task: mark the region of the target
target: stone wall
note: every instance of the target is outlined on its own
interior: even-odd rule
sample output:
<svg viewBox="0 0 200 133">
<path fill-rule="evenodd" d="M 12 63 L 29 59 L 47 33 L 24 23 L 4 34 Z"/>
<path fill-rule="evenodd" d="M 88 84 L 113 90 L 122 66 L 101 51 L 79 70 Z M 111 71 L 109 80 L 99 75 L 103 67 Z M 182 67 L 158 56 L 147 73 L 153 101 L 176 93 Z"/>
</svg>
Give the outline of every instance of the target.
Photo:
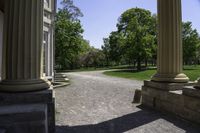
<svg viewBox="0 0 200 133">
<path fill-rule="evenodd" d="M 54 115 L 55 110 L 54 103 L 53 91 L 54 90 L 51 89 L 47 90 L 35 92 L 21 93 L 0 93 L 0 130 L 4 131 L 7 133 L 54 133 L 55 131 L 55 113 Z"/>
<path fill-rule="evenodd" d="M 195 89 L 187 87 L 184 87 L 184 84 L 178 84 L 162 83 L 158 83 L 162 86 L 166 86 L 167 85 L 169 89 L 165 89 L 157 88 L 151 84 L 159 84 L 149 81 L 144 81 L 146 82 L 142 88 L 142 104 L 150 107 L 165 113 L 165 112 L 170 113 L 183 118 L 187 120 L 195 122 L 200 124 L 200 95 L 198 96 L 194 96 L 196 93 L 196 95 L 200 94 L 200 91 L 200 90 Z M 173 86 L 175 85 L 176 87 Z"/>
</svg>

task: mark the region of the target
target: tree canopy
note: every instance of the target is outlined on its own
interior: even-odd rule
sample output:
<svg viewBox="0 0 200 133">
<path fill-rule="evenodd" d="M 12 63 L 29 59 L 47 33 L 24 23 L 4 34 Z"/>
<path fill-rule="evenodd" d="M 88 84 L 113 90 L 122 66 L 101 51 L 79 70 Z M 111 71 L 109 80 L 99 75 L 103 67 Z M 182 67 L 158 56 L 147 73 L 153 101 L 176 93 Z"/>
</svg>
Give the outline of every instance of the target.
<svg viewBox="0 0 200 133">
<path fill-rule="evenodd" d="M 88 41 L 84 40 L 82 36 L 83 31 L 84 31 L 78 18 L 78 17 L 82 16 L 82 14 L 79 8 L 73 5 L 73 4 L 72 0 L 63 0 L 61 3 L 63 7 L 62 9 L 59 9 L 56 15 L 55 26 L 55 42 L 56 58 L 55 56 L 57 67 L 60 69 L 74 69 L 77 65 L 77 60 L 79 59 L 79 55 L 84 52 L 87 51 L 90 46 L 89 45 Z"/>
<path fill-rule="evenodd" d="M 123 60 L 126 62 L 129 62 L 129 64 L 135 62 L 137 63 L 137 70 L 141 70 L 141 64 L 143 60 L 148 60 L 148 59 L 153 57 L 153 52 L 155 51 L 157 42 L 156 39 L 156 34 L 155 30 L 156 26 L 155 21 L 156 23 L 156 18 L 152 15 L 150 11 L 138 8 L 133 8 L 124 12 L 120 17 L 118 21 L 117 26 L 118 30 L 114 32 L 111 32 L 111 33 L 109 37 L 109 43 L 110 49 L 109 47 L 110 57 L 114 62 L 119 62 Z M 104 44 L 104 49 L 106 46 L 107 44 Z"/>
<path fill-rule="evenodd" d="M 109 37 L 104 39 L 104 44 L 102 48 L 109 62 L 114 62 L 117 64 L 133 64 L 135 67 L 137 63 L 137 70 L 141 70 L 141 64 L 145 64 L 146 67 L 149 62 L 154 65 L 156 64 L 157 52 L 157 17 L 154 13 L 153 16 L 150 11 L 138 8 L 133 8 L 124 12 L 120 17 L 117 24 L 117 30 L 110 33 Z M 182 30 L 183 50 L 183 60 L 185 64 L 195 64 L 200 63 L 200 38 L 197 30 L 192 28 L 192 22 L 183 22 Z"/>
<path fill-rule="evenodd" d="M 83 16 L 83 15 L 79 8 L 74 5 L 72 0 L 64 0 L 60 3 L 62 4 L 62 8 L 58 10 L 56 15 L 55 26 L 55 43 L 56 57 L 55 57 L 57 69 L 75 69 L 81 67 L 100 67 L 116 65 L 132 65 L 137 68 L 138 71 L 142 69 L 142 65 L 147 67 L 149 63 L 156 66 L 157 50 L 157 16 L 149 11 L 144 9 L 138 8 L 133 8 L 128 10 L 121 14 L 118 20 L 117 25 L 117 30 L 111 32 L 107 38 L 103 38 L 104 43 L 100 49 L 95 48 L 90 46 L 90 42 L 84 39 L 82 35 L 84 31 L 79 18 Z M 192 22 L 183 22 L 182 38 L 183 42 L 183 59 L 185 64 L 189 64 L 200 63 L 200 38 L 197 30 L 192 28 Z"/>
<path fill-rule="evenodd" d="M 200 54 L 200 40 L 199 35 L 197 31 L 197 30 L 192 28 L 192 23 L 190 22 L 183 22 L 182 25 L 183 29 L 182 32 L 183 48 L 183 58 L 184 64 L 192 64 L 197 63 L 198 60 L 199 62 Z"/>
</svg>

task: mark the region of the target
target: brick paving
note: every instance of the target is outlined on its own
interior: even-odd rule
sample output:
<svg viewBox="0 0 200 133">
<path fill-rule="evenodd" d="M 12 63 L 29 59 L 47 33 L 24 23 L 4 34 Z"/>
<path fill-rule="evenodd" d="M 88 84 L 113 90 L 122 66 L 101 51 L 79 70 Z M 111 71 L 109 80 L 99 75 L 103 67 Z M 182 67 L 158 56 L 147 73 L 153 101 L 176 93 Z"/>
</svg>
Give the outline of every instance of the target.
<svg viewBox="0 0 200 133">
<path fill-rule="evenodd" d="M 142 85 L 141 81 L 110 77 L 102 74 L 102 71 L 93 71 L 91 72 L 76 72 L 67 74 L 71 81 L 71 85 L 64 87 L 56 89 L 56 133 L 120 133 L 124 132 L 129 133 L 200 133 L 200 125 L 196 125 L 192 123 L 176 118 L 172 116 L 166 115 L 160 113 L 140 106 L 136 104 L 132 104 L 135 89 L 140 89 Z"/>
</svg>

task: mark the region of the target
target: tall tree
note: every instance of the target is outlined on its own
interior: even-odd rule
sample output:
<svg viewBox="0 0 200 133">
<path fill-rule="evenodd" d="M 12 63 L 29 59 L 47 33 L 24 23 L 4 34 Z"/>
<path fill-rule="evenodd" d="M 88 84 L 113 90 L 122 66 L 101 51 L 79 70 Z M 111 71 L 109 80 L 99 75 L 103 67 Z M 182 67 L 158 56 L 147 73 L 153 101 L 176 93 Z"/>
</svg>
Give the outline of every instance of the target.
<svg viewBox="0 0 200 133">
<path fill-rule="evenodd" d="M 109 66 L 110 64 L 110 47 L 109 38 L 103 38 L 104 45 L 101 47 L 103 52 L 105 56 L 106 62 L 106 66 Z"/>
<path fill-rule="evenodd" d="M 78 20 L 79 22 L 79 19 L 78 18 L 83 16 L 83 14 L 78 7 L 75 6 L 72 0 L 63 0 L 61 3 L 61 4 L 63 8 L 61 9 L 59 9 L 59 11 L 63 11 L 65 14 L 66 15 L 65 18 L 69 19 L 75 21 L 73 20 Z"/>
<path fill-rule="evenodd" d="M 93 67 L 98 68 L 96 67 L 101 67 L 105 66 L 105 56 L 102 50 L 98 49 L 92 47 L 88 52 L 81 56 L 80 60 L 81 66 L 86 67 Z"/>
<path fill-rule="evenodd" d="M 195 63 L 198 56 L 199 51 L 198 50 L 200 46 L 200 42 L 199 35 L 197 31 L 197 30 L 192 28 L 192 23 L 190 22 L 185 22 L 184 24 L 184 21 L 182 25 L 183 29 L 182 33 L 183 43 L 183 57 L 184 63 L 188 65 L 189 64 Z"/>
<path fill-rule="evenodd" d="M 111 60 L 115 62 L 117 65 L 119 64 L 122 57 L 122 53 L 123 49 L 122 46 L 124 43 L 124 39 L 122 34 L 117 31 L 114 31 L 113 33 L 112 31 L 109 37 L 110 51 L 109 50 L 110 55 L 109 53 L 110 56 L 109 56 Z"/>
<path fill-rule="evenodd" d="M 64 0 L 60 3 L 62 3 L 63 8 L 58 11 L 56 15 L 55 26 L 55 45 L 56 55 L 55 60 L 56 58 L 56 65 L 59 66 L 60 69 L 73 69 L 76 65 L 77 61 L 79 57 L 77 56 L 80 54 L 81 50 L 81 44 L 83 44 L 83 38 L 82 36 L 83 30 L 79 20 L 78 19 L 79 16 L 81 16 L 81 13 L 79 9 L 72 4 L 74 3 L 70 0 Z"/>
<path fill-rule="evenodd" d="M 155 32 L 152 27 L 155 25 L 154 22 L 154 16 L 153 18 L 150 11 L 138 8 L 133 8 L 124 12 L 119 19 L 119 21 L 117 25 L 118 29 L 118 32 L 122 33 L 126 41 L 125 45 L 126 49 L 124 52 L 125 52 L 128 57 L 132 59 L 137 61 L 137 70 L 141 70 L 141 63 L 143 59 L 147 59 L 150 57 L 152 57 L 152 52 L 151 54 L 152 47 L 155 43 L 155 36 L 156 38 Z"/>
</svg>

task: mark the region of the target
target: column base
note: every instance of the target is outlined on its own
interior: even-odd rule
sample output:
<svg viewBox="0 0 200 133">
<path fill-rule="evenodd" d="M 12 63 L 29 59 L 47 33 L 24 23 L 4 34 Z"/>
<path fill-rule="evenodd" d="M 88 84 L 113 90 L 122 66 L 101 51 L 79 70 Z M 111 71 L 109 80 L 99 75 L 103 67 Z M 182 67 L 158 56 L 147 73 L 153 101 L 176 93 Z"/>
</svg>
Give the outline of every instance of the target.
<svg viewBox="0 0 200 133">
<path fill-rule="evenodd" d="M 42 79 L 39 79 L 35 80 L 4 80 L 1 82 L 0 83 L 0 92 L 24 92 L 35 91 L 44 90 L 49 88 L 51 83 L 49 81 Z"/>
<path fill-rule="evenodd" d="M 21 93 L 0 93 L 0 100 L 1 98 L 0 105 L 0 131 L 4 131 L 6 133 L 54 133 L 55 131 L 55 103 L 54 99 L 53 90 L 49 89 L 47 90 L 35 92 Z"/>
<path fill-rule="evenodd" d="M 176 74 L 158 74 L 158 73 L 154 75 L 151 80 L 153 81 L 164 82 L 179 83 L 186 83 L 190 80 L 189 79 L 184 73 Z"/>
</svg>

